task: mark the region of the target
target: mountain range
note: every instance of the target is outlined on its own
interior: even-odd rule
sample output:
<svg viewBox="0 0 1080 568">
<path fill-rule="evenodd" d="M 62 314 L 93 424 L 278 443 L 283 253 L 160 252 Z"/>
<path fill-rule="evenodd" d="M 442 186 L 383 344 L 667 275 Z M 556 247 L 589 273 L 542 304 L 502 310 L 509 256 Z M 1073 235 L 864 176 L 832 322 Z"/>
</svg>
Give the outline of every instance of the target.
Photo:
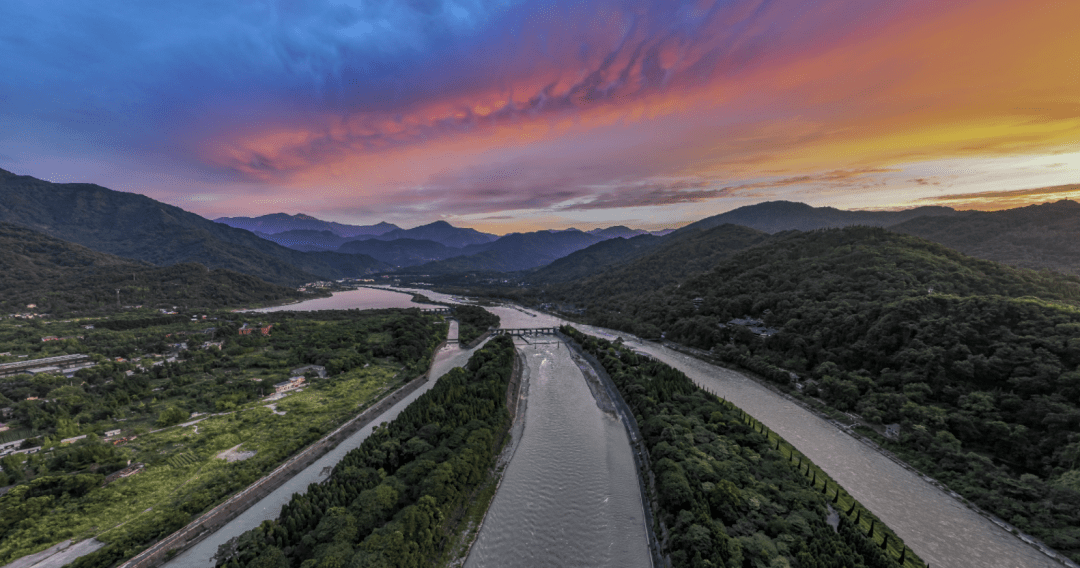
<svg viewBox="0 0 1080 568">
<path fill-rule="evenodd" d="M 361 235 L 368 236 L 377 236 L 399 228 L 398 226 L 384 222 L 368 226 L 351 225 L 321 220 L 305 214 L 290 215 L 283 213 L 277 213 L 254 217 L 221 217 L 213 220 L 216 222 L 257 233 L 272 235 L 289 231 L 329 231 L 336 236 L 348 238 Z"/>
<path fill-rule="evenodd" d="M 322 221 L 303 214 L 293 215 L 279 213 L 257 217 L 223 217 L 215 221 L 235 227 L 251 230 L 258 236 L 286 247 L 305 252 L 335 251 L 353 254 L 365 254 L 393 266 L 404 268 L 434 263 L 419 270 L 426 272 L 442 273 L 461 271 L 516 271 L 537 267 L 602 240 L 635 237 L 641 235 L 666 235 L 674 229 L 652 232 L 620 226 L 595 229 L 585 232 L 573 228 L 562 230 L 545 230 L 528 233 L 513 233 L 502 236 L 482 232 L 469 228 L 458 228 L 442 220 L 409 229 L 402 229 L 388 223 L 369 226 L 345 225 Z M 371 230 L 392 227 L 392 229 L 376 234 Z M 452 262 L 439 263 L 449 259 L 457 259 Z"/>
<path fill-rule="evenodd" d="M 1065 201 L 996 212 L 956 211 L 946 207 L 924 207 L 902 211 L 846 211 L 781 201 L 746 206 L 692 223 L 677 230 L 652 233 L 620 226 L 584 231 L 569 229 L 495 235 L 438 221 L 407 230 L 388 223 L 363 226 L 322 221 L 309 215 L 276 214 L 259 217 L 225 217 L 215 222 L 147 197 L 83 183 L 59 184 L 0 170 L 0 220 L 98 251 L 159 266 L 196 262 L 212 269 L 223 268 L 289 287 L 310 281 L 354 277 L 397 270 L 410 275 L 444 275 L 458 273 L 521 273 L 515 279 L 537 286 L 555 285 L 597 275 L 600 270 L 641 261 L 655 252 L 647 279 L 670 282 L 705 269 L 731 251 L 768 241 L 768 235 L 792 230 L 807 231 L 855 225 L 872 225 L 929 239 L 974 256 L 1029 268 L 1080 275 L 1080 203 Z M 722 243 L 712 240 L 719 233 L 729 240 Z M 633 285 L 624 274 L 620 286 Z"/>
<path fill-rule="evenodd" d="M 291 286 L 314 280 L 361 276 L 389 269 L 387 265 L 365 255 L 354 255 L 331 252 L 300 252 L 260 238 L 251 232 L 211 221 L 197 215 L 139 194 L 114 191 L 94 184 L 76 183 L 59 184 L 0 170 L 0 222 L 6 222 L 32 229 L 53 237 L 119 256 L 148 262 L 160 266 L 196 261 L 210 268 L 224 268 L 255 276 L 272 283 Z"/>
<path fill-rule="evenodd" d="M 934 206 L 920 207 L 897 211 L 855 211 L 841 210 L 830 207 L 814 207 L 803 203 L 786 201 L 770 201 L 742 207 L 688 224 L 677 231 L 683 232 L 714 227 L 724 224 L 740 225 L 768 233 L 792 230 L 805 231 L 852 226 L 888 227 L 917 217 L 930 215 L 937 216 L 956 215 L 956 211 L 948 207 Z"/>
<path fill-rule="evenodd" d="M 920 216 L 889 227 L 893 231 L 922 237 L 975 257 L 993 260 L 1014 266 L 1033 269 L 1047 269 L 1067 274 L 1080 275 L 1080 203 L 1067 200 L 993 212 L 966 211 L 953 214 Z"/>
</svg>

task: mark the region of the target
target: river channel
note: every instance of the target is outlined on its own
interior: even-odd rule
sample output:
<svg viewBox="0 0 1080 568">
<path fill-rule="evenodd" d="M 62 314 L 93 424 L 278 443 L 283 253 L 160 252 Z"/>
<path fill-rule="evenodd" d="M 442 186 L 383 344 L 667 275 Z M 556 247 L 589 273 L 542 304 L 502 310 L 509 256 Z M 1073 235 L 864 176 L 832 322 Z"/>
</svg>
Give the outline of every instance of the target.
<svg viewBox="0 0 1080 568">
<path fill-rule="evenodd" d="M 602 328 L 573 324 L 582 332 L 612 340 L 621 335 L 631 348 L 654 357 L 684 372 L 699 385 L 734 403 L 783 437 L 825 471 L 897 533 L 913 551 L 934 567 L 967 568 L 1017 568 L 1062 566 L 966 506 L 916 473 L 902 466 L 823 419 L 738 372 L 715 366 L 655 343 L 644 341 L 624 333 Z M 490 309 L 502 318 L 502 327 L 539 327 L 559 325 L 567 322 L 543 313 L 512 307 L 500 307 Z M 425 295 L 437 301 L 452 301 L 451 297 L 424 291 Z"/>
<path fill-rule="evenodd" d="M 466 566 L 539 566 L 648 565 L 643 529 L 637 537 L 641 513 L 625 505 L 606 508 L 611 525 L 583 532 L 568 529 L 559 534 L 559 525 L 581 527 L 580 516 L 593 510 L 582 503 L 570 502 L 561 510 L 553 506 L 561 496 L 588 484 L 593 494 L 636 495 L 636 483 L 632 475 L 618 482 L 612 477 L 603 483 L 576 479 L 543 487 L 529 484 L 528 478 L 556 480 L 561 466 L 596 468 L 599 473 L 634 472 L 625 433 L 615 419 L 602 413 L 592 418 L 571 413 L 555 418 L 561 407 L 583 403 L 599 412 L 582 379 L 575 377 L 566 347 L 542 346 L 530 337 L 531 344 L 518 343 L 528 363 L 530 380 L 525 414 L 526 428 Z M 808 411 L 745 376 L 619 332 L 579 324 L 581 331 L 609 339 L 624 336 L 629 346 L 678 368 L 700 385 L 738 405 L 794 445 L 868 507 L 930 565 L 961 568 L 1011 568 L 1060 566 L 922 478 Z M 170 567 L 209 566 L 217 545 L 275 516 L 291 494 L 322 478 L 321 469 L 331 466 L 349 449 L 358 445 L 371 429 L 366 428 L 203 543 L 169 562 Z M 497 307 L 488 309 L 502 318 L 502 327 L 547 327 L 566 323 L 559 318 L 515 307 Z M 348 301 L 342 298 L 317 307 L 313 304 L 330 298 L 285 307 L 289 309 L 341 309 L 391 306 L 363 306 L 362 293 Z M 451 345 L 437 356 L 437 376 L 467 360 L 468 354 Z M 532 431 L 551 430 L 550 439 L 526 444 Z M 431 300 L 458 303 L 458 298 L 421 290 Z M 556 446 L 556 437 L 578 433 L 585 439 Z M 392 408 L 380 421 L 392 419 L 415 395 Z M 630 536 L 610 537 L 615 526 L 625 526 Z M 623 555 L 616 548 L 641 546 L 639 552 Z M 538 536 L 542 524 L 554 523 L 553 532 Z M 584 388 L 577 396 L 565 397 L 568 389 Z M 407 296 L 388 291 L 404 303 Z M 581 460 L 595 462 L 588 466 L 577 465 Z M 395 307 L 418 306 L 411 303 Z"/>
<path fill-rule="evenodd" d="M 616 416 L 599 409 L 580 371 L 568 355 L 568 348 L 551 337 L 532 338 L 530 344 L 518 339 L 518 351 L 525 357 L 527 393 L 523 432 L 464 567 L 471 568 L 607 567 L 644 568 L 651 566 L 636 471 L 626 430 Z"/>
</svg>

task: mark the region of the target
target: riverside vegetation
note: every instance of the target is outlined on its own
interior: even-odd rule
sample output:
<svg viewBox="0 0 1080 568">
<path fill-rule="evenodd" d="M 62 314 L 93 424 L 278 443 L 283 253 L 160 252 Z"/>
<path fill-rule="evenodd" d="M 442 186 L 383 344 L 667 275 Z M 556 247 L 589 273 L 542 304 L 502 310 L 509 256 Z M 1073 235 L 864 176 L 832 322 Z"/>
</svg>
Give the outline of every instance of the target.
<svg viewBox="0 0 1080 568">
<path fill-rule="evenodd" d="M 78 567 L 109 566 L 175 530 L 270 471 L 288 457 L 351 418 L 391 390 L 427 370 L 436 345 L 446 336 L 446 324 L 439 318 L 411 310 L 389 310 L 246 314 L 213 311 L 203 314 L 163 315 L 148 311 L 66 321 L 0 319 L 0 351 L 13 353 L 1 361 L 21 360 L 74 353 L 87 353 L 98 363 L 68 378 L 54 374 L 21 375 L 0 379 L 0 407 L 12 408 L 6 440 L 26 437 L 23 447 L 41 446 L 39 453 L 3 457 L 0 486 L 11 486 L 0 498 L 0 565 L 67 539 L 97 538 L 108 546 L 75 561 Z M 290 369 L 311 364 L 325 366 L 329 376 L 323 380 L 306 371 L 306 387 L 269 404 L 262 396 L 275 392 L 273 385 L 290 377 Z M 269 334 L 238 335 L 243 321 L 273 324 Z M 108 477 L 129 465 L 145 465 L 136 475 L 119 479 Z M 121 435 L 105 441 L 104 432 L 118 429 Z M 42 343 L 43 335 L 69 337 Z M 60 439 L 87 436 L 68 445 Z M 218 458 L 227 455 L 248 459 L 230 461 Z M 209 341 L 221 341 L 221 347 L 202 345 Z"/>
<path fill-rule="evenodd" d="M 675 567 L 775 568 L 797 566 L 801 568 L 892 568 L 925 566 L 896 535 L 810 461 L 735 406 L 701 389 L 680 371 L 604 340 L 585 335 L 566 325 L 561 329 L 600 361 L 634 414 L 648 450 L 651 470 L 655 477 L 655 518 L 667 528 L 663 547 Z M 839 513 L 835 528 L 828 523 L 830 507 Z"/>
<path fill-rule="evenodd" d="M 471 343 L 486 332 L 489 327 L 498 327 L 500 320 L 498 316 L 478 306 L 462 305 L 455 305 L 452 312 L 459 323 L 459 343 L 465 345 Z"/>
<path fill-rule="evenodd" d="M 602 286 L 563 290 L 560 300 L 587 306 L 585 321 L 653 338 L 661 337 L 710 352 L 719 359 L 750 370 L 790 392 L 860 416 L 877 431 L 870 434 L 924 472 L 944 482 L 967 499 L 1080 562 L 1080 308 L 1080 278 L 1015 268 L 969 257 L 922 239 L 864 227 L 788 234 L 719 262 L 712 270 L 652 291 L 604 295 Z M 778 332 L 765 338 L 731 319 L 756 318 Z M 877 435 L 889 423 L 901 424 L 900 440 L 892 441 Z M 796 373 L 805 390 L 799 394 L 789 374 Z"/>
<path fill-rule="evenodd" d="M 360 446 L 343 457 L 327 480 L 310 485 L 306 493 L 294 495 L 276 520 L 265 522 L 220 549 L 218 565 L 228 568 L 416 567 L 441 565 L 465 524 L 462 520 L 475 492 L 486 482 L 509 432 L 510 416 L 506 406 L 507 390 L 513 369 L 514 347 L 510 337 L 495 337 L 472 356 L 464 368 L 454 368 L 406 408 L 393 422 L 378 426 Z"/>
</svg>

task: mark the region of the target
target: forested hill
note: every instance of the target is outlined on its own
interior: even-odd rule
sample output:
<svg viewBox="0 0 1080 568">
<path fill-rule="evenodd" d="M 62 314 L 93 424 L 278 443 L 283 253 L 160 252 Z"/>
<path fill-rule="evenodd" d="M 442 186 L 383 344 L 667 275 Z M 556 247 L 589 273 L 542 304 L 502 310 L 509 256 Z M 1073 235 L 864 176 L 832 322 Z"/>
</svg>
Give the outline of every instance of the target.
<svg viewBox="0 0 1080 568">
<path fill-rule="evenodd" d="M 774 237 L 760 231 L 736 225 L 724 225 L 719 227 L 673 234 L 649 242 L 644 236 L 620 243 L 623 247 L 608 253 L 609 243 L 600 243 L 567 257 L 526 277 L 526 281 L 534 285 L 537 297 L 550 301 L 594 305 L 619 305 L 624 302 L 633 302 L 639 293 L 645 293 L 679 282 L 690 275 L 706 271 L 722 260 L 738 252 L 763 243 Z M 616 263 L 609 263 L 601 257 L 606 252 L 613 256 L 621 256 L 627 260 Z M 578 279 L 568 281 L 566 275 L 581 274 Z M 642 244 L 636 251 L 631 246 L 640 240 Z"/>
<path fill-rule="evenodd" d="M 576 230 L 565 231 L 539 231 L 528 233 L 511 233 L 489 243 L 468 246 L 462 249 L 467 255 L 432 262 L 407 268 L 404 272 L 432 274 L 440 274 L 474 272 L 510 272 L 527 270 L 545 265 L 603 240 L 603 237 Z"/>
<path fill-rule="evenodd" d="M 330 252 L 308 253 L 292 250 L 258 237 L 252 233 L 208 220 L 179 208 L 137 194 L 114 191 L 94 184 L 57 184 L 0 170 L 0 220 L 29 228 L 103 252 L 162 265 L 196 261 L 212 268 L 226 268 L 279 284 L 294 285 L 315 280 L 362 275 L 389 267 L 364 255 L 350 255 Z"/>
<path fill-rule="evenodd" d="M 293 289 L 269 284 L 254 277 L 223 269 L 209 271 L 203 266 L 192 263 L 160 267 L 99 252 L 8 223 L 0 223 L 0 314 L 27 311 L 27 304 L 37 304 L 31 311 L 54 314 L 110 308 L 116 305 L 118 288 L 123 305 L 143 304 L 149 307 L 161 305 L 186 305 L 190 307 L 213 307 L 247 305 L 299 298 L 302 294 Z"/>
<path fill-rule="evenodd" d="M 577 301 L 586 306 L 589 323 L 667 339 L 711 351 L 724 360 L 752 370 L 790 390 L 788 371 L 798 372 L 810 393 L 839 410 L 856 412 L 872 425 L 901 423 L 902 441 L 893 449 L 970 500 L 1080 561 L 1080 414 L 1080 278 L 1015 268 L 967 256 L 924 239 L 873 228 L 845 228 L 784 235 L 720 262 L 712 271 L 651 292 L 596 299 L 589 286 L 578 286 Z M 764 320 L 756 331 L 730 320 L 747 317 Z M 760 337 L 761 327 L 779 330 L 774 336 Z"/>
<path fill-rule="evenodd" d="M 770 201 L 742 207 L 722 214 L 706 218 L 681 228 L 678 232 L 716 227 L 725 224 L 735 224 L 770 233 L 792 230 L 806 231 L 827 228 L 837 228 L 849 226 L 867 226 L 886 227 L 914 218 L 927 215 L 944 216 L 956 214 L 952 208 L 937 206 L 928 206 L 898 211 L 854 211 L 842 210 L 830 207 L 814 207 L 803 203 L 784 201 Z"/>
<path fill-rule="evenodd" d="M 1007 210 L 991 212 L 970 211 L 948 216 L 921 216 L 893 226 L 891 230 L 922 237 L 942 244 L 970 255 L 1031 269 L 1048 269 L 1069 274 L 1080 274 L 1080 203 L 1067 200 Z"/>
<path fill-rule="evenodd" d="M 609 267 L 619 265 L 646 254 L 664 241 L 662 237 L 645 234 L 629 238 L 611 238 L 570 254 L 538 269 L 527 277 L 527 281 L 532 285 L 559 283 L 587 278 L 596 275 L 599 271 Z"/>
</svg>

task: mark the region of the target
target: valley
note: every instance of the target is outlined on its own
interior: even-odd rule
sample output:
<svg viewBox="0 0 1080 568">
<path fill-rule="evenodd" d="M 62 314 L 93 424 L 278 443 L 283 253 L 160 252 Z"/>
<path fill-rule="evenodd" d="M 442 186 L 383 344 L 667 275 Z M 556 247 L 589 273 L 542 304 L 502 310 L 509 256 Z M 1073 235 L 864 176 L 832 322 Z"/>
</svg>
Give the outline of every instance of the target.
<svg viewBox="0 0 1080 568">
<path fill-rule="evenodd" d="M 413 228 L 330 224 L 309 216 L 220 220 L 249 228 L 214 229 L 178 214 L 172 217 L 205 244 L 214 236 L 230 254 L 261 259 L 244 247 L 271 253 L 292 269 L 238 263 L 216 255 L 132 257 L 129 245 L 47 229 L 47 222 L 0 224 L 9 284 L 0 302 L 19 313 L 3 323 L 0 347 L 41 357 L 89 351 L 95 365 L 68 377 L 16 375 L 1 384 L 14 431 L 45 451 L 3 462 L 10 489 L 0 502 L 10 514 L 0 545 L 1 563 L 69 539 L 103 543 L 76 562 L 78 566 L 110 566 L 204 513 L 429 367 L 442 377 L 480 351 L 491 327 L 554 327 L 571 322 L 589 334 L 622 342 L 675 368 L 768 430 L 769 462 L 804 461 L 822 476 L 813 487 L 865 516 L 848 519 L 878 541 L 835 544 L 866 562 L 968 566 L 1036 565 L 1049 557 L 955 500 L 967 499 L 1011 530 L 1037 538 L 1049 555 L 1076 556 L 1075 411 L 1075 336 L 1080 280 L 1068 274 L 1019 268 L 971 257 L 907 233 L 928 218 L 977 221 L 1005 235 L 990 217 L 937 208 L 873 215 L 769 202 L 656 234 L 619 227 L 493 235 L 440 222 Z M 740 565 L 748 550 L 768 561 L 809 563 L 816 553 L 767 518 L 750 525 L 713 506 L 674 505 L 662 481 L 648 504 L 634 490 L 627 431 L 593 402 L 586 381 L 557 343 L 525 336 L 514 348 L 523 356 L 523 406 L 517 427 L 491 415 L 497 428 L 466 484 L 430 502 L 403 501 L 364 521 L 352 494 L 324 494 L 329 471 L 379 429 L 366 426 L 194 545 L 175 548 L 173 566 L 247 565 L 262 562 L 252 547 L 273 544 L 290 565 L 323 558 L 389 560 L 385 529 L 419 506 L 443 540 L 411 533 L 426 556 L 473 566 L 530 565 L 554 548 L 598 566 L 649 559 L 642 517 L 631 511 L 651 511 L 657 535 L 699 528 L 713 535 L 709 545 L 665 537 L 661 546 L 676 565 L 692 565 L 694 547 Z M 326 502 L 319 510 L 346 508 L 333 522 L 366 526 L 347 548 L 305 516 L 281 522 L 279 513 L 294 514 L 305 491 Z M 319 365 L 330 376 L 267 404 L 261 383 L 288 386 L 283 369 Z M 140 203 L 102 188 L 67 187 L 6 175 L 7 192 L 30 186 L 68 196 L 91 190 L 129 208 Z M 895 462 L 800 407 L 815 408 L 842 424 L 847 412 L 862 425 L 857 431 L 907 463 Z M 712 360 L 770 383 L 770 391 L 730 370 L 691 360 L 646 339 L 699 350 Z M 374 418 L 390 421 L 442 381 L 433 379 Z M 429 489 L 408 489 L 429 466 L 409 466 L 396 493 L 417 500 Z M 117 447 L 101 440 L 116 419 L 136 437 Z M 553 521 L 576 507 L 584 524 L 576 530 Z M 734 427 L 735 445 L 752 444 L 728 417 L 714 434 Z M 448 315 L 458 343 L 433 352 L 446 333 Z M 723 520 L 689 522 L 677 507 Z M 941 525 L 965 527 L 963 548 L 952 532 L 932 529 Z M 503 447 L 516 448 L 497 470 L 494 460 Z M 24 220 L 57 213 L 21 208 Z M 762 499 L 783 509 L 794 506 L 777 495 Z M 808 535 L 826 518 L 806 517 Z M 884 548 L 886 557 L 866 556 L 866 546 Z M 943 494 L 923 473 L 958 492 Z M 1055 220 L 1040 231 L 1072 231 Z M 718 480 L 698 472 L 693 487 Z M 173 551 L 167 539 L 152 554 Z M 542 401 L 583 389 L 569 399 Z"/>
</svg>

